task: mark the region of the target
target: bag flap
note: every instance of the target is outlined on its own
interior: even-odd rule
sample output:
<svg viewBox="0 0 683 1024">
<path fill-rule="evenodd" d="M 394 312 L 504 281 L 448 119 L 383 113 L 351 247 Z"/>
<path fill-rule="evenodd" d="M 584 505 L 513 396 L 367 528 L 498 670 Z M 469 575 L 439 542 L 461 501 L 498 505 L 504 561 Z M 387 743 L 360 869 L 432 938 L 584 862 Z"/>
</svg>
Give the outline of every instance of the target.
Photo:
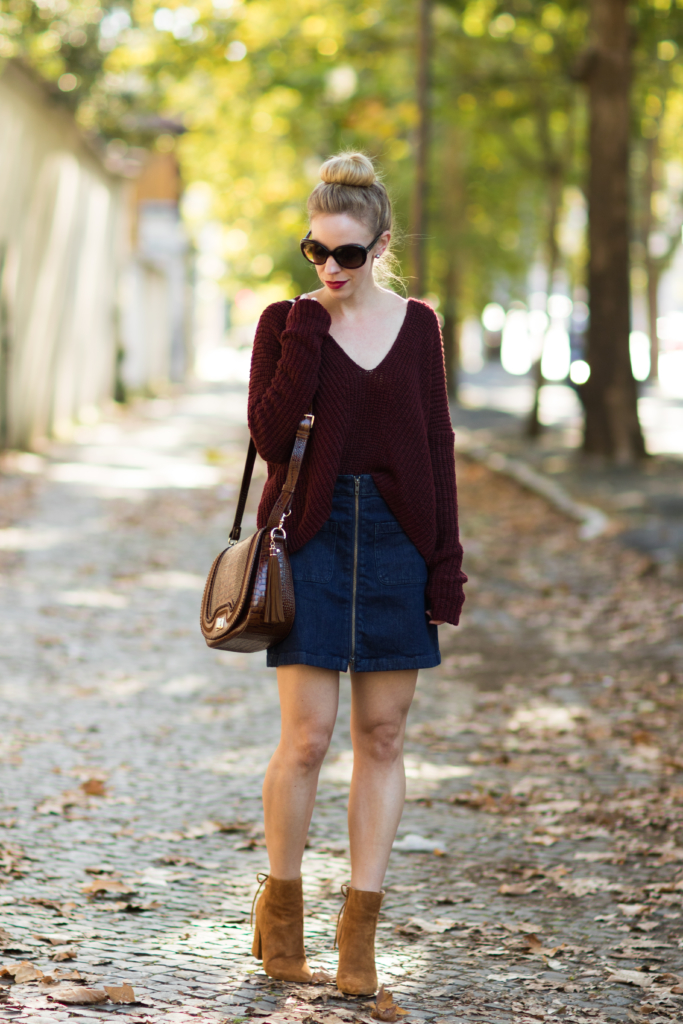
<svg viewBox="0 0 683 1024">
<path fill-rule="evenodd" d="M 226 549 L 218 558 L 214 569 L 205 609 L 205 621 L 212 621 L 219 610 L 226 615 L 225 629 L 229 629 L 242 613 L 250 592 L 250 582 L 257 563 L 262 539 L 267 530 L 261 529 L 255 534 Z"/>
</svg>

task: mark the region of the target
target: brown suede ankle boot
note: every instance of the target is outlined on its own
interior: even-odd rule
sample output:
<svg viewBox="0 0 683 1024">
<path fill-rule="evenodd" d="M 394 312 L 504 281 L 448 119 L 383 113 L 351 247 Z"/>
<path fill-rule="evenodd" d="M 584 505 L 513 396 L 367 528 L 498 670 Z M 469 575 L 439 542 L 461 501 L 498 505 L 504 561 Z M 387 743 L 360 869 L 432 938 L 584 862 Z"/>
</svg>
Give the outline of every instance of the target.
<svg viewBox="0 0 683 1024">
<path fill-rule="evenodd" d="M 336 941 L 339 948 L 339 961 L 337 975 L 337 989 L 344 994 L 365 995 L 374 994 L 377 990 L 377 976 L 375 964 L 375 934 L 384 891 L 377 892 L 365 891 L 342 885 L 342 893 L 346 896 L 346 901 L 339 916 Z"/>
<path fill-rule="evenodd" d="M 262 960 L 265 973 L 273 979 L 291 982 L 311 982 L 312 972 L 306 960 L 304 948 L 302 879 L 290 880 L 279 880 L 267 875 L 258 875 L 259 881 L 266 886 L 257 904 L 255 896 L 255 928 L 252 952 L 257 959 Z"/>
</svg>

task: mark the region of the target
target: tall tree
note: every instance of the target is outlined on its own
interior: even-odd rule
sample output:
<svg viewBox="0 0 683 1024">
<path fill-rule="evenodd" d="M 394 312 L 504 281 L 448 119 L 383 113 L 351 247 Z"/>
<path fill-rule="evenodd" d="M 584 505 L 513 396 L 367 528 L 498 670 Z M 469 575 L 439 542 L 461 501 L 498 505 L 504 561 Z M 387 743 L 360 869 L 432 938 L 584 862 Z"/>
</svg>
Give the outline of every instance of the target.
<svg viewBox="0 0 683 1024">
<path fill-rule="evenodd" d="M 431 128 L 431 112 L 430 107 L 431 89 L 432 27 L 432 0 L 419 0 L 418 13 L 418 32 L 416 94 L 418 116 L 415 143 L 415 173 L 411 213 L 410 264 L 411 279 L 410 284 L 410 293 L 418 297 L 425 294 L 427 287 L 427 236 L 428 220 L 427 213 L 429 178 L 429 159 Z"/>
<path fill-rule="evenodd" d="M 592 374 L 582 390 L 585 413 L 584 452 L 621 464 L 629 464 L 646 453 L 637 413 L 637 391 L 631 368 L 629 348 L 630 320 L 629 253 L 629 154 L 631 66 L 631 31 L 628 18 L 628 0 L 591 0 L 590 41 L 583 62 L 582 75 L 588 87 L 589 105 L 589 264 L 590 320 L 587 355 Z"/>
</svg>

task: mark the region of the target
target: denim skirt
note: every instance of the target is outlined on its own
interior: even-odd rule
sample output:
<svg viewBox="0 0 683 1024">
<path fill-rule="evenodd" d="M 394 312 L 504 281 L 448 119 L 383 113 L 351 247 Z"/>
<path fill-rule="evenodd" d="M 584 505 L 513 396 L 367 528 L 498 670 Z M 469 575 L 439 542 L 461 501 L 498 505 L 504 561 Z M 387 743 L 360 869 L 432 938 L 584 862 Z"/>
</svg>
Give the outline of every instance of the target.
<svg viewBox="0 0 683 1024">
<path fill-rule="evenodd" d="M 330 518 L 305 546 L 291 555 L 296 607 L 293 629 L 283 641 L 267 650 L 267 666 L 305 664 L 333 670 L 365 672 L 427 668 L 439 665 L 438 626 L 428 624 L 425 594 L 428 573 L 425 561 L 389 509 L 370 475 L 340 475 L 336 481 Z"/>
</svg>

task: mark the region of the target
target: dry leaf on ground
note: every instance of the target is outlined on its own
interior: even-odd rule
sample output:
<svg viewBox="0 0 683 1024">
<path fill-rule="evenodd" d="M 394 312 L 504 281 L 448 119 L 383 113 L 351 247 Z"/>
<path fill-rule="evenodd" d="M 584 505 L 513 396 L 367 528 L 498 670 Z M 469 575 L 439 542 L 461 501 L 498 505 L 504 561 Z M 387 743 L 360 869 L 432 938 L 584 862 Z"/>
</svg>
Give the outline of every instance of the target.
<svg viewBox="0 0 683 1024">
<path fill-rule="evenodd" d="M 21 877 L 22 873 L 19 866 L 24 857 L 23 849 L 19 846 L 0 843 L 0 875 L 5 875 L 15 877 Z"/>
<path fill-rule="evenodd" d="M 77 952 L 76 948 L 68 946 L 60 948 L 55 948 L 49 955 L 50 959 L 59 962 L 71 960 L 77 957 Z"/>
<path fill-rule="evenodd" d="M 49 975 L 44 975 L 41 981 L 41 985 L 51 985 L 56 984 L 62 981 L 82 981 L 83 977 L 77 969 L 69 970 L 65 970 L 58 968 Z"/>
<path fill-rule="evenodd" d="M 391 1022 L 397 1021 L 398 1017 L 406 1015 L 408 1011 L 403 1010 L 396 1004 L 390 991 L 386 990 L 382 984 L 371 1012 L 371 1017 L 376 1020 Z"/>
<path fill-rule="evenodd" d="M 0 927 L 0 949 L 1 949 L 11 944 L 13 940 L 8 932 Z"/>
<path fill-rule="evenodd" d="M 59 815 L 69 808 L 78 806 L 85 807 L 89 804 L 87 795 L 84 791 L 80 789 L 64 791 L 62 794 L 46 797 L 35 806 L 36 812 L 43 815 L 54 814 Z"/>
<path fill-rule="evenodd" d="M 498 893 L 502 895 L 511 897 L 524 896 L 537 891 L 539 887 L 531 883 L 522 882 L 513 884 L 503 883 L 498 889 Z"/>
<path fill-rule="evenodd" d="M 96 895 L 100 893 L 104 893 L 129 894 L 135 891 L 132 887 L 121 881 L 109 878 L 98 878 L 84 885 L 81 891 L 89 895 Z"/>
<path fill-rule="evenodd" d="M 553 958 L 558 952 L 564 948 L 564 944 L 550 948 L 545 948 L 537 936 L 537 934 L 525 934 L 523 941 L 525 941 L 528 949 L 532 954 Z"/>
<path fill-rule="evenodd" d="M 15 983 L 20 984 L 36 980 L 41 980 L 43 977 L 43 973 L 31 963 L 27 961 L 23 961 L 16 963 L 11 963 L 0 966 L 0 977 L 5 976 L 13 977 Z"/>
<path fill-rule="evenodd" d="M 102 1003 L 107 1001 L 108 996 L 104 989 L 96 989 L 83 986 L 71 986 L 48 996 L 48 998 L 61 1003 L 70 1004 L 90 1005 Z"/>
<path fill-rule="evenodd" d="M 81 783 L 81 789 L 86 795 L 99 797 L 108 795 L 107 794 L 106 788 L 103 780 L 99 778 L 90 778 Z"/>
<path fill-rule="evenodd" d="M 104 990 L 111 1001 L 118 1004 L 131 1004 L 136 1002 L 133 987 L 125 983 L 119 986 L 104 986 Z"/>
<path fill-rule="evenodd" d="M 59 901 L 38 897 L 31 897 L 27 902 L 34 905 L 39 905 L 55 911 L 62 916 L 69 917 L 77 908 L 77 904 L 70 902 L 59 903 Z"/>
<path fill-rule="evenodd" d="M 654 980 L 652 975 L 642 972 L 633 970 L 623 969 L 615 972 L 608 976 L 607 982 L 626 984 L 646 988 L 650 987 Z"/>
</svg>

